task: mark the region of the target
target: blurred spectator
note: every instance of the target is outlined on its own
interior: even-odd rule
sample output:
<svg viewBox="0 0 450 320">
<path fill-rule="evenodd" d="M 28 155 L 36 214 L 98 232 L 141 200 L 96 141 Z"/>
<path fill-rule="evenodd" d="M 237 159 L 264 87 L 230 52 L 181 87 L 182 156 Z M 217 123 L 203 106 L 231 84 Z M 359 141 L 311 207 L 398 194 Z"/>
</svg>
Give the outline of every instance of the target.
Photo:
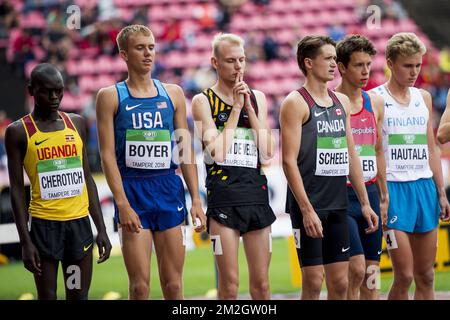
<svg viewBox="0 0 450 320">
<path fill-rule="evenodd" d="M 205 66 L 196 69 L 195 76 L 194 76 L 196 84 L 198 85 L 199 89 L 199 90 L 203 90 L 212 86 L 216 80 L 216 73 L 214 69 L 209 65 Z"/>
<path fill-rule="evenodd" d="M 356 0 L 354 13 L 357 17 L 359 22 L 364 24 L 368 16 L 367 9 L 370 5 L 371 5 L 370 0 Z"/>
<path fill-rule="evenodd" d="M 136 9 L 134 14 L 133 16 L 132 23 L 134 24 L 138 24 L 148 26 L 149 21 L 148 18 L 148 10 L 149 10 L 147 6 L 141 6 Z"/>
<path fill-rule="evenodd" d="M 384 0 L 385 4 L 385 17 L 388 19 L 400 20 L 406 18 L 407 14 L 398 1 L 394 0 Z"/>
<path fill-rule="evenodd" d="M 271 60 L 280 58 L 279 53 L 279 45 L 272 36 L 271 34 L 267 33 L 264 36 L 262 45 L 265 59 L 267 61 L 271 61 Z"/>
<path fill-rule="evenodd" d="M 168 51 L 181 49 L 184 45 L 182 35 L 181 20 L 173 18 L 169 20 L 169 21 L 164 27 L 163 31 L 158 40 L 164 43 L 162 48 L 162 52 L 167 53 Z"/>
<path fill-rule="evenodd" d="M 268 6 L 270 4 L 270 0 L 252 0 L 255 5 L 260 6 Z"/>
<path fill-rule="evenodd" d="M 441 71 L 445 72 L 446 73 L 450 73 L 450 47 L 445 47 L 440 51 L 439 60 L 439 64 Z"/>
<path fill-rule="evenodd" d="M 196 70 L 193 68 L 189 68 L 189 69 L 185 71 L 182 77 L 180 85 L 181 85 L 184 90 L 187 97 L 192 97 L 200 91 L 201 89 L 197 83 L 196 80 L 195 76 Z"/>
<path fill-rule="evenodd" d="M 4 110 L 0 110 L 0 169 L 4 169 L 5 158 L 6 154 L 5 150 L 4 143 L 5 132 L 7 127 L 12 121 L 8 118 L 6 113 Z"/>
<path fill-rule="evenodd" d="M 0 38 L 9 38 L 7 36 L 5 37 L 5 32 L 10 29 L 18 26 L 18 14 L 15 10 L 15 9 L 10 0 L 5 0 L 0 2 Z"/>
<path fill-rule="evenodd" d="M 327 32 L 330 37 L 336 42 L 344 38 L 346 34 L 346 32 L 345 28 L 341 25 L 337 23 L 331 25 L 327 28 Z"/>
<path fill-rule="evenodd" d="M 258 42 L 255 32 L 248 32 L 245 37 L 245 48 L 246 60 L 249 62 L 253 62 L 261 59 L 264 55 L 264 53 L 261 47 Z"/>
<path fill-rule="evenodd" d="M 98 11 L 99 9 L 98 20 L 101 21 L 105 21 L 116 18 L 118 17 L 118 13 L 116 11 L 113 0 L 99 0 L 97 1 Z"/>
<path fill-rule="evenodd" d="M 88 26 L 97 22 L 98 11 L 98 7 L 96 6 L 92 6 L 94 7 L 89 7 L 83 8 L 83 13 L 81 16 L 81 26 L 82 28 Z"/>
<path fill-rule="evenodd" d="M 30 32 L 30 30 L 26 29 L 22 29 L 21 33 L 15 40 L 13 44 L 13 61 L 17 69 L 17 75 L 21 77 L 24 76 L 25 65 L 28 61 L 32 61 L 35 57 L 33 50 L 35 44 Z"/>
<path fill-rule="evenodd" d="M 214 30 L 216 23 L 218 12 L 216 6 L 212 3 L 206 0 L 202 0 L 201 2 L 196 5 L 192 13 L 194 17 L 198 22 L 203 31 L 208 32 Z"/>
<path fill-rule="evenodd" d="M 216 21 L 218 29 L 223 31 L 227 31 L 231 20 L 231 18 L 234 13 L 239 10 L 240 6 L 246 1 L 244 0 L 219 0 L 218 3 L 218 7 L 219 11 L 216 18 Z"/>
</svg>

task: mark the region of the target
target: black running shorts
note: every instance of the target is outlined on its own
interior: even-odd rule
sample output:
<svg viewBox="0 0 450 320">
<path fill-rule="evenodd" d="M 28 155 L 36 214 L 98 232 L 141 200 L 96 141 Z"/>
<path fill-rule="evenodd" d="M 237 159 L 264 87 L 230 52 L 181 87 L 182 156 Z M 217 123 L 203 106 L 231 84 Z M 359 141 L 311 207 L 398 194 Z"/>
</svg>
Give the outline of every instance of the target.
<svg viewBox="0 0 450 320">
<path fill-rule="evenodd" d="M 276 219 L 274 212 L 268 204 L 260 204 L 256 205 L 234 206 L 229 207 L 211 208 L 207 210 L 207 230 L 209 234 L 209 224 L 211 218 L 228 227 L 239 231 L 241 235 L 247 232 L 262 229 L 272 224 Z"/>
<path fill-rule="evenodd" d="M 307 235 L 303 223 L 303 217 L 300 212 L 291 208 L 291 219 L 293 231 L 296 243 L 297 253 L 299 261 L 301 267 L 329 264 L 337 262 L 348 261 L 350 256 L 350 246 L 347 215 L 346 210 L 329 210 L 316 212 L 322 222 L 323 232 L 323 238 L 312 238 Z"/>
<path fill-rule="evenodd" d="M 32 241 L 42 258 L 69 261 L 77 261 L 81 260 L 92 251 L 94 242 L 90 221 L 88 216 L 82 218 L 65 221 L 57 221 L 41 219 L 33 217 L 31 221 L 31 228 L 30 233 Z"/>
</svg>

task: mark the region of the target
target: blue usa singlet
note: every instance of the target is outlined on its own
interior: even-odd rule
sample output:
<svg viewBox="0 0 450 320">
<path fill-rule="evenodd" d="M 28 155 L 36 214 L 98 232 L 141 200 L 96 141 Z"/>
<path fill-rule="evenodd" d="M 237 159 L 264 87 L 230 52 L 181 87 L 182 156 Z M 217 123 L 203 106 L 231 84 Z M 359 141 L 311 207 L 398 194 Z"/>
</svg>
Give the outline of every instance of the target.
<svg viewBox="0 0 450 320">
<path fill-rule="evenodd" d="M 116 84 L 119 100 L 119 105 L 114 120 L 115 146 L 115 150 L 118 167 L 121 174 L 122 178 L 130 178 L 137 177 L 141 178 L 157 176 L 174 173 L 174 171 L 177 167 L 172 158 L 172 153 L 174 142 L 172 138 L 174 128 L 173 124 L 174 112 L 173 104 L 161 82 L 156 79 L 152 79 L 157 89 L 157 95 L 149 98 L 137 98 L 132 96 L 125 81 L 120 82 Z"/>
</svg>

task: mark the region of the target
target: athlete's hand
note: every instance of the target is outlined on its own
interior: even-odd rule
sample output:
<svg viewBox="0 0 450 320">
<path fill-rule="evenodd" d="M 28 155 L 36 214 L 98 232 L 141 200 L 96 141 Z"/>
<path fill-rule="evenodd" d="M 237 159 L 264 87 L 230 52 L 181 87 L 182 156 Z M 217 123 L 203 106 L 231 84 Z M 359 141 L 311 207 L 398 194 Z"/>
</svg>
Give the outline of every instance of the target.
<svg viewBox="0 0 450 320">
<path fill-rule="evenodd" d="M 307 235 L 312 238 L 323 238 L 323 229 L 321 221 L 315 211 L 314 211 L 307 213 L 303 214 L 303 224 L 305 228 Z"/>
<path fill-rule="evenodd" d="M 139 217 L 133 209 L 128 205 L 127 207 L 119 208 L 119 211 L 120 225 L 123 229 L 125 231 L 139 233 L 141 228 L 143 228 L 140 221 Z"/>
<path fill-rule="evenodd" d="M 97 261 L 99 264 L 105 261 L 109 258 L 112 247 L 109 239 L 107 235 L 106 231 L 103 231 L 98 233 L 97 237 L 96 242 L 99 252 L 99 258 Z"/>
<path fill-rule="evenodd" d="M 372 233 L 378 230 L 379 219 L 377 215 L 370 206 L 371 205 L 364 205 L 366 206 L 362 206 L 362 214 L 366 221 L 369 227 L 365 229 L 366 234 Z"/>
<path fill-rule="evenodd" d="M 244 108 L 247 112 L 248 114 L 251 110 L 252 111 L 253 108 L 250 97 L 251 97 L 251 92 L 247 85 L 247 89 L 248 93 L 246 95 L 245 93 L 244 102 Z"/>
<path fill-rule="evenodd" d="M 440 217 L 442 221 L 450 221 L 450 205 L 447 199 L 446 195 L 443 195 L 439 197 L 439 201 L 441 209 L 441 212 Z"/>
<path fill-rule="evenodd" d="M 32 242 L 29 242 L 22 245 L 22 258 L 25 268 L 34 274 L 41 276 L 42 272 L 40 258 L 39 254 L 36 248 Z"/>
<path fill-rule="evenodd" d="M 240 72 L 236 75 L 235 84 L 233 88 L 233 100 L 234 98 L 233 104 L 233 108 L 236 108 L 240 110 L 243 108 L 245 100 L 245 95 L 249 95 L 250 93 L 247 84 L 244 83 L 242 79 L 243 79 L 243 74 Z"/>
<path fill-rule="evenodd" d="M 200 232 L 204 230 L 206 226 L 206 217 L 201 206 L 201 203 L 199 199 L 193 201 L 190 211 L 191 216 L 194 227 L 195 232 Z"/>
</svg>

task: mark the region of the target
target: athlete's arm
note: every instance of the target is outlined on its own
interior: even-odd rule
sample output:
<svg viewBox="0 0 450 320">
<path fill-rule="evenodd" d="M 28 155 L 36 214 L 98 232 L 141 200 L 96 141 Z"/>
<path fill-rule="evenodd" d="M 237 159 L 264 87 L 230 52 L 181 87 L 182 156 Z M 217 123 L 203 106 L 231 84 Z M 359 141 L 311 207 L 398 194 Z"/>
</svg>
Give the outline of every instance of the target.
<svg viewBox="0 0 450 320">
<path fill-rule="evenodd" d="M 118 96 L 115 87 L 102 88 L 98 93 L 96 103 L 96 110 L 98 137 L 102 167 L 107 180 L 108 185 L 112 193 L 119 210 L 120 220 L 121 227 L 128 231 L 139 233 L 141 226 L 139 218 L 135 211 L 131 207 L 127 198 L 122 184 L 121 177 L 116 161 L 115 150 L 114 123 L 114 116 L 117 111 L 118 105 Z"/>
<path fill-rule="evenodd" d="M 190 194 L 192 201 L 192 206 L 190 211 L 195 231 L 200 232 L 206 227 L 206 218 L 203 211 L 199 193 L 197 168 L 195 158 L 195 152 L 193 152 L 191 135 L 188 128 L 186 112 L 186 103 L 184 94 L 182 88 L 177 85 L 171 84 L 165 84 L 166 89 L 173 103 L 175 110 L 174 118 L 175 138 L 178 146 L 180 163 L 181 170 Z"/>
<path fill-rule="evenodd" d="M 440 143 L 445 143 L 450 141 L 450 88 L 447 95 L 446 106 L 446 108 L 440 120 L 440 122 L 437 134 L 437 138 Z"/>
<path fill-rule="evenodd" d="M 39 253 L 32 242 L 28 229 L 28 221 L 29 215 L 26 209 L 24 187 L 23 164 L 27 146 L 27 139 L 25 130 L 21 121 L 19 119 L 7 127 L 5 135 L 5 144 L 7 155 L 8 169 L 10 184 L 10 195 L 14 217 L 19 236 L 20 241 L 22 248 L 22 257 L 25 268 L 35 274 L 40 275 L 42 271 L 41 269 Z"/>
<path fill-rule="evenodd" d="M 308 119 L 310 112 L 308 107 L 305 101 L 297 91 L 292 91 L 285 99 L 282 103 L 280 111 L 281 143 L 282 148 L 283 170 L 290 188 L 298 204 L 303 217 L 303 221 L 307 235 L 313 238 L 323 238 L 323 229 L 322 224 L 318 216 L 308 198 L 297 163 L 297 158 L 300 150 L 301 142 L 302 126 Z"/>
<path fill-rule="evenodd" d="M 240 95 L 248 93 L 244 82 L 238 80 L 239 77 L 236 77 L 236 83 L 233 89 L 234 101 L 230 115 L 222 132 L 218 130 L 212 118 L 210 107 L 207 98 L 202 94 L 197 94 L 192 101 L 192 112 L 195 123 L 195 130 L 198 130 L 197 135 L 200 137 L 212 159 L 216 162 L 222 162 L 225 160 L 227 152 L 230 148 L 233 142 L 234 134 L 244 102 Z"/>
<path fill-rule="evenodd" d="M 99 258 L 98 263 L 101 263 L 105 261 L 109 258 L 112 246 L 108 237 L 106 230 L 99 201 L 97 189 L 90 170 L 87 152 L 86 150 L 87 132 L 86 123 L 85 119 L 78 115 L 70 114 L 71 119 L 75 125 L 83 141 L 83 169 L 89 201 L 89 212 L 96 227 L 97 231 L 97 236 L 96 241 L 99 252 Z"/>
<path fill-rule="evenodd" d="M 258 107 L 258 115 L 256 115 L 255 109 L 251 105 L 251 101 L 249 97 L 250 96 L 246 96 L 245 103 L 245 107 L 249 120 L 251 126 L 254 131 L 259 153 L 262 160 L 269 160 L 273 157 L 274 153 L 274 140 L 267 119 L 267 103 L 265 95 L 261 91 L 253 90 L 257 101 Z"/>
<path fill-rule="evenodd" d="M 361 205 L 361 211 L 369 227 L 365 229 L 366 233 L 370 233 L 375 232 L 378 228 L 378 217 L 370 206 L 370 204 L 364 182 L 362 169 L 359 157 L 355 149 L 351 127 L 350 120 L 351 108 L 349 98 L 345 95 L 338 92 L 335 92 L 346 112 L 346 133 L 349 158 L 349 179 Z"/>
<path fill-rule="evenodd" d="M 387 188 L 386 175 L 386 164 L 383 147 L 382 140 L 382 127 L 384 119 L 384 100 L 381 96 L 374 94 L 370 94 L 371 99 L 376 121 L 377 129 L 377 140 L 375 148 L 376 150 L 377 172 L 377 177 L 376 184 L 380 197 L 380 214 L 382 218 L 382 224 L 386 226 L 387 220 L 387 212 L 389 204 L 389 196 Z"/>
<path fill-rule="evenodd" d="M 435 141 L 432 125 L 431 117 L 432 113 L 432 99 L 430 93 L 425 90 L 421 89 L 421 92 L 425 102 L 429 110 L 429 115 L 430 115 L 427 126 L 427 142 L 429 150 L 429 162 L 430 168 L 433 173 L 433 178 L 435 182 L 439 198 L 439 202 L 441 207 L 441 219 L 444 221 L 450 221 L 450 206 L 446 195 L 445 188 L 442 171 L 440 156 L 440 151 Z"/>
</svg>

